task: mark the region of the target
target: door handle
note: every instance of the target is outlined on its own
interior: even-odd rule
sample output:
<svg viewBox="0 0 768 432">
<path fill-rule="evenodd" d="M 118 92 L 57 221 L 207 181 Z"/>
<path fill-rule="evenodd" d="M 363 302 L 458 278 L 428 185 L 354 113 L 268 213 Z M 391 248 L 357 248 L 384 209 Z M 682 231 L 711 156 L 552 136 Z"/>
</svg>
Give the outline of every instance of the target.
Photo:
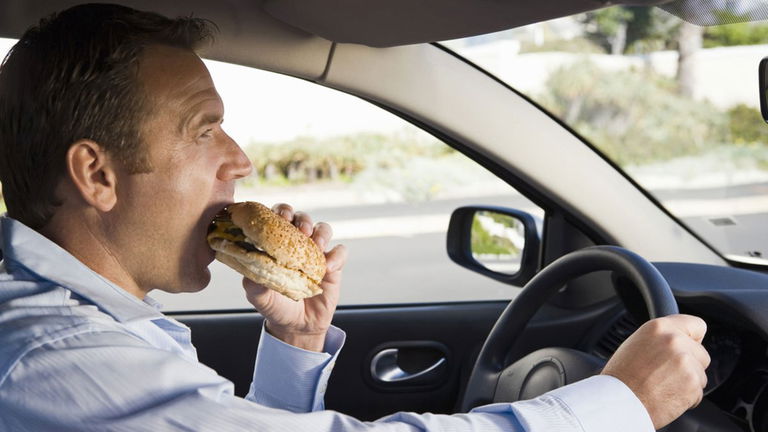
<svg viewBox="0 0 768 432">
<path fill-rule="evenodd" d="M 427 378 L 431 374 L 437 374 L 439 369 L 447 362 L 445 356 L 441 356 L 432 364 L 419 371 L 413 372 L 404 371 L 398 364 L 399 348 L 388 348 L 380 351 L 372 359 L 370 368 L 371 374 L 375 379 L 385 383 L 404 383 L 419 380 L 423 378 Z"/>
</svg>

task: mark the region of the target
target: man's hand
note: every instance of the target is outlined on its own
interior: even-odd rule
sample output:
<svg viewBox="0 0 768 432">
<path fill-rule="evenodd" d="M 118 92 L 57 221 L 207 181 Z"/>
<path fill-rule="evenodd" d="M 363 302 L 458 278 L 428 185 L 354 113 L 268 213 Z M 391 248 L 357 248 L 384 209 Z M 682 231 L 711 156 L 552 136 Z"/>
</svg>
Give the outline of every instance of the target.
<svg viewBox="0 0 768 432">
<path fill-rule="evenodd" d="M 626 384 L 638 397 L 649 413 L 655 428 L 658 429 L 670 423 L 687 410 L 698 405 L 703 397 L 703 390 L 707 382 L 705 371 L 710 362 L 710 356 L 701 344 L 706 332 L 706 323 L 700 318 L 688 315 L 674 315 L 646 322 L 622 344 L 606 365 L 602 373 L 616 377 Z"/>
<path fill-rule="evenodd" d="M 325 253 L 327 266 L 326 274 L 320 286 L 323 290 L 322 294 L 298 301 L 294 301 L 272 290 L 245 279 L 243 283 L 247 298 L 266 319 L 266 328 L 272 335 L 285 342 L 303 349 L 320 352 L 323 348 L 326 333 L 338 303 L 342 270 L 347 258 L 346 248 L 339 244 L 327 253 L 325 250 L 332 236 L 331 226 L 321 222 L 313 225 L 311 218 L 306 213 L 295 212 L 291 206 L 286 204 L 277 204 L 271 209 L 298 227 L 303 233 L 312 238 Z"/>
</svg>

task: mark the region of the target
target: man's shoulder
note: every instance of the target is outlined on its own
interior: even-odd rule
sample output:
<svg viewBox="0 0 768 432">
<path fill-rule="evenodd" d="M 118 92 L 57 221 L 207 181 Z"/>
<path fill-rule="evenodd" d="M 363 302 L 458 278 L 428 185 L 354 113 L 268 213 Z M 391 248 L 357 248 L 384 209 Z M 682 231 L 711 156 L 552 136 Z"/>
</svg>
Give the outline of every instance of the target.
<svg viewBox="0 0 768 432">
<path fill-rule="evenodd" d="M 100 311 L 96 307 L 73 299 L 69 291 L 52 283 L 23 281 L 0 277 L 0 385 L 8 374 L 26 354 L 33 350 L 54 342 L 61 341 L 79 334 L 115 331 L 123 332 L 122 327 L 110 316 Z"/>
</svg>

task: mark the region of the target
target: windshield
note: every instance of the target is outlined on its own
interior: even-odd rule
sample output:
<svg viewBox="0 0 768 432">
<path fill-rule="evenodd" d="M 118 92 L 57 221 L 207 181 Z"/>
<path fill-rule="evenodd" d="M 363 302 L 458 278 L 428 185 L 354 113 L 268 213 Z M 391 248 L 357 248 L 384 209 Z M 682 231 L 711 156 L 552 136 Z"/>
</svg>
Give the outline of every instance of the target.
<svg viewBox="0 0 768 432">
<path fill-rule="evenodd" d="M 768 54 L 768 22 L 748 22 L 701 28 L 655 7 L 612 7 L 589 13 L 563 18 L 488 35 L 446 42 L 445 45 L 497 76 L 569 125 L 650 193 L 675 216 L 728 259 L 768 265 L 768 127 L 760 116 L 758 93 L 758 62 Z"/>
</svg>

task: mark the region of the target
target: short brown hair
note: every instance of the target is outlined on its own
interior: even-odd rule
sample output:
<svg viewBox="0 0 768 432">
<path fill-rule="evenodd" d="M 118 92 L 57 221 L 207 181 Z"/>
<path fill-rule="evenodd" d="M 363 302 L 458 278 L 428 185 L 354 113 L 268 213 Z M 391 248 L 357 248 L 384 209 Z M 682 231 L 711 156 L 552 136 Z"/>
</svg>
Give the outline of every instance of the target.
<svg viewBox="0 0 768 432">
<path fill-rule="evenodd" d="M 191 17 L 170 19 L 155 13 L 139 11 L 124 6 L 103 4 L 87 4 L 74 7 L 42 19 L 39 24 L 27 30 L 0 66 L 0 180 L 9 215 L 35 229 L 43 227 L 55 212 L 55 207 L 61 204 L 55 194 L 56 187 L 65 172 L 65 156 L 70 146 L 80 139 L 89 139 L 98 143 L 132 173 L 146 172 L 152 169 L 145 152 L 141 147 L 141 125 L 149 108 L 138 81 L 138 62 L 144 48 L 150 45 L 169 45 L 195 51 L 203 41 L 211 41 L 216 28 L 210 21 Z"/>
</svg>

